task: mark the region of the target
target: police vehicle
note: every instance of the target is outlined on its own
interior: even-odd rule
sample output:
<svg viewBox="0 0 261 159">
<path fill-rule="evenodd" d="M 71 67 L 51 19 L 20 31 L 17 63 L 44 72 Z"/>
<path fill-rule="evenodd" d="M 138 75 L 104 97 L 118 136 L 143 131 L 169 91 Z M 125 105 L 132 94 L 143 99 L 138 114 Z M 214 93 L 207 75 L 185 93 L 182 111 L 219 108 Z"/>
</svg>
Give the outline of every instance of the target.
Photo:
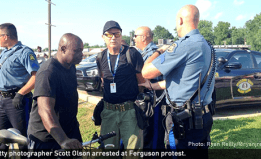
<svg viewBox="0 0 261 159">
<path fill-rule="evenodd" d="M 254 104 L 261 102 L 261 52 L 253 51 L 249 50 L 250 46 L 244 45 L 232 45 L 234 46 L 226 45 L 227 46 L 221 45 L 219 46 L 214 46 L 216 51 L 217 63 L 217 70 L 215 76 L 215 89 L 212 96 L 216 107 L 231 106 L 235 105 Z M 94 61 L 86 64 L 77 66 L 77 74 L 78 88 L 83 90 L 92 91 L 101 91 L 101 81 L 98 72 L 96 61 Z"/>
<path fill-rule="evenodd" d="M 244 45 L 238 45 L 228 46 L 230 45 L 224 46 L 214 46 L 216 51 L 217 63 L 217 70 L 215 76 L 215 90 L 212 97 L 216 103 L 216 107 L 239 105 L 252 104 L 260 103 L 261 101 L 261 52 L 253 51 L 249 50 L 250 46 Z"/>
<path fill-rule="evenodd" d="M 76 73 L 77 79 L 78 89 L 89 91 L 100 91 L 102 90 L 100 76 L 99 78 L 98 71 L 96 62 L 96 58 L 97 54 L 94 54 L 87 58 L 82 61 L 76 68 Z"/>
</svg>

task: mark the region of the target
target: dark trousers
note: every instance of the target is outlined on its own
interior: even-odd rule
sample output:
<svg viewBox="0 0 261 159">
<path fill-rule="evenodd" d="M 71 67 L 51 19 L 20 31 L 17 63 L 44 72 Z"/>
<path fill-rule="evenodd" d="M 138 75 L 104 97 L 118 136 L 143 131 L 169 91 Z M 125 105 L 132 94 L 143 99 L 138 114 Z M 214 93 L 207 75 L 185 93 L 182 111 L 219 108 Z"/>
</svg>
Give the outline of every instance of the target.
<svg viewBox="0 0 261 159">
<path fill-rule="evenodd" d="M 18 109 L 15 108 L 12 103 L 12 99 L 11 97 L 7 97 L 5 98 L 0 95 L 0 129 L 16 128 L 17 129 L 21 132 L 22 135 L 27 136 L 27 129 L 32 102 L 32 98 L 28 98 L 24 97 L 24 103 L 26 103 L 22 108 Z M 25 146 L 19 145 L 19 149 L 22 150 L 27 150 L 27 145 Z M 6 145 L 2 144 L 0 145 L 0 149 L 8 149 L 8 147 Z"/>
<path fill-rule="evenodd" d="M 208 148 L 210 145 L 210 133 L 212 126 L 213 122 L 213 118 L 210 112 L 203 115 L 203 129 L 190 129 L 189 131 L 189 120 L 187 119 L 183 121 L 185 130 L 185 138 L 183 139 L 175 139 L 176 152 L 177 151 L 184 151 L 184 154 L 186 154 L 186 157 L 180 157 L 183 158 L 191 158 L 189 159 L 196 158 L 207 159 L 208 157 Z M 168 132 L 169 132 L 171 126 L 172 129 L 173 122 L 171 116 L 172 115 L 168 115 L 166 119 L 166 124 Z M 167 142 L 169 148 L 169 140 L 168 138 Z M 170 137 L 168 133 L 169 139 Z"/>
<path fill-rule="evenodd" d="M 148 150 L 157 150 L 161 149 L 161 150 L 165 148 L 164 141 L 164 137 L 165 131 L 163 127 L 163 123 L 162 122 L 164 117 L 162 114 L 161 107 L 161 103 L 156 107 L 154 109 L 154 114 L 153 116 L 149 118 L 149 126 L 145 129 L 143 130 L 144 140 L 144 144 L 143 149 Z"/>
<path fill-rule="evenodd" d="M 37 159 L 41 158 L 39 159 L 52 158 L 57 158 L 54 155 L 54 150 L 60 150 L 61 148 L 59 144 L 55 141 L 46 142 L 42 142 L 36 139 L 38 141 L 36 141 L 29 139 L 29 143 L 28 148 L 30 152 L 52 152 L 52 156 L 32 156 L 28 158 L 33 159 Z"/>
</svg>

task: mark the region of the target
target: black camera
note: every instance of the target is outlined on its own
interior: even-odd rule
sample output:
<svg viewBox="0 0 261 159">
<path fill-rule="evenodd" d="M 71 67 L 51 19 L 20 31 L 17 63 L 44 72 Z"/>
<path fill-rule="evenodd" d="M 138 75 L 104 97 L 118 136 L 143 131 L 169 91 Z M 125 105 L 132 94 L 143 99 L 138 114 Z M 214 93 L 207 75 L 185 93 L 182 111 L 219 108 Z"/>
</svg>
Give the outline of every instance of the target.
<svg viewBox="0 0 261 159">
<path fill-rule="evenodd" d="M 138 100 L 145 102 L 150 102 L 151 100 L 152 98 L 153 100 L 153 95 L 149 92 L 145 92 L 147 93 L 142 93 L 138 94 L 137 99 Z"/>
</svg>

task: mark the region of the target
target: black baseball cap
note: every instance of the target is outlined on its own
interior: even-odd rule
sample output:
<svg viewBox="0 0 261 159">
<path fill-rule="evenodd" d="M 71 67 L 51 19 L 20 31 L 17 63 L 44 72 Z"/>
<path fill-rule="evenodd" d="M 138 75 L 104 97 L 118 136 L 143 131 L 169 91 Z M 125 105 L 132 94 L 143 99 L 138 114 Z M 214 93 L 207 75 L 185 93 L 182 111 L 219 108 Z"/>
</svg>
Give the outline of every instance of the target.
<svg viewBox="0 0 261 159">
<path fill-rule="evenodd" d="M 114 21 L 110 20 L 112 21 L 107 21 L 104 26 L 103 30 L 103 34 L 107 31 L 112 28 L 114 28 L 119 29 L 122 33 L 122 30 L 119 24 L 115 21 Z"/>
</svg>

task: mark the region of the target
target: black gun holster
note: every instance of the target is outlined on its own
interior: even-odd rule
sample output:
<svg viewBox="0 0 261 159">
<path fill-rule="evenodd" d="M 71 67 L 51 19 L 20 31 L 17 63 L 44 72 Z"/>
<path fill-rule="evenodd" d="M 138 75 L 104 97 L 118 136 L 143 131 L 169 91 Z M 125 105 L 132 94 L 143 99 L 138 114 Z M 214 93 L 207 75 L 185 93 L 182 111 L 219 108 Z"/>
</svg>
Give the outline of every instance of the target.
<svg viewBox="0 0 261 159">
<path fill-rule="evenodd" d="M 166 106 L 169 107 L 174 108 L 170 111 L 171 113 L 172 120 L 174 124 L 174 127 L 172 128 L 176 139 L 184 139 L 185 137 L 185 130 L 183 121 L 186 120 L 188 120 L 189 125 L 188 127 L 189 131 L 191 129 L 203 129 L 203 120 L 202 116 L 203 116 L 202 112 L 203 108 L 200 104 L 193 104 L 189 101 L 187 101 L 184 106 L 180 107 L 182 108 L 174 107 L 171 105 Z"/>
</svg>

